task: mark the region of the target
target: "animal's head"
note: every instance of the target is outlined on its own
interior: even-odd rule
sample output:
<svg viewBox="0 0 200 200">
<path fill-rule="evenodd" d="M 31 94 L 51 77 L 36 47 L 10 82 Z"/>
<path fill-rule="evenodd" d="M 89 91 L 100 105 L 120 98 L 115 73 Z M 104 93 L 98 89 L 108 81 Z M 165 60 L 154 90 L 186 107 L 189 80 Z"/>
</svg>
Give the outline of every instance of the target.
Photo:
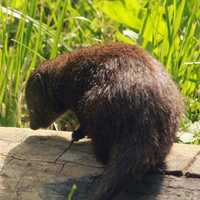
<svg viewBox="0 0 200 200">
<path fill-rule="evenodd" d="M 44 80 L 42 76 L 43 75 L 38 72 L 36 72 L 31 75 L 27 83 L 26 88 L 26 100 L 30 118 L 30 128 L 35 130 L 41 128 L 46 128 L 58 117 L 58 113 L 56 112 L 50 97 L 49 96 L 47 92 L 47 87 L 44 82 Z"/>
</svg>

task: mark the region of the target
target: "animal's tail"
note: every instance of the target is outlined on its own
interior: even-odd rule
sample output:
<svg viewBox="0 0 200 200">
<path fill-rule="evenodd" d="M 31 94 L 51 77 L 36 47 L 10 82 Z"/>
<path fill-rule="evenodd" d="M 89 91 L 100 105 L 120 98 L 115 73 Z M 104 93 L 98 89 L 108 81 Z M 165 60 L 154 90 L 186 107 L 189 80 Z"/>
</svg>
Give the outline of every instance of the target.
<svg viewBox="0 0 200 200">
<path fill-rule="evenodd" d="M 111 154 L 112 156 L 100 180 L 96 183 L 95 187 L 95 191 L 91 198 L 91 199 L 96 200 L 109 200 L 114 199 L 115 195 L 117 195 L 131 180 L 131 183 L 136 182 L 142 178 L 143 176 L 149 169 L 152 165 L 156 164 L 156 160 L 153 149 L 145 144 L 141 144 L 140 142 L 133 144 L 127 137 L 127 140 L 116 145 L 113 150 Z"/>
</svg>

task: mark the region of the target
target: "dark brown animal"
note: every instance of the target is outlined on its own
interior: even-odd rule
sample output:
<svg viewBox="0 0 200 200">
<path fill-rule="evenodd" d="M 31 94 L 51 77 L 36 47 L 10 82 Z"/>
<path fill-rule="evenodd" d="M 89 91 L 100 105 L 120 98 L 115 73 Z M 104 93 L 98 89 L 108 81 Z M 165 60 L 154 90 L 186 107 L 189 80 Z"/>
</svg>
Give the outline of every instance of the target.
<svg viewBox="0 0 200 200">
<path fill-rule="evenodd" d="M 34 71 L 27 82 L 26 93 L 27 104 L 30 114 L 30 128 L 35 129 L 48 127 L 58 117 L 69 109 L 75 112 L 80 122 L 80 128 L 73 133 L 74 140 L 78 140 L 86 135 L 90 135 L 93 143 L 95 155 L 106 167 L 98 186 L 91 198 L 94 200 L 111 200 L 131 179 L 137 181 L 148 171 L 163 162 L 173 143 L 178 126 L 183 104 L 179 91 L 174 83 L 165 71 L 160 63 L 139 47 L 120 43 L 110 43 L 112 44 L 98 45 L 81 49 L 72 53 L 61 55 L 52 61 L 47 61 Z"/>
</svg>

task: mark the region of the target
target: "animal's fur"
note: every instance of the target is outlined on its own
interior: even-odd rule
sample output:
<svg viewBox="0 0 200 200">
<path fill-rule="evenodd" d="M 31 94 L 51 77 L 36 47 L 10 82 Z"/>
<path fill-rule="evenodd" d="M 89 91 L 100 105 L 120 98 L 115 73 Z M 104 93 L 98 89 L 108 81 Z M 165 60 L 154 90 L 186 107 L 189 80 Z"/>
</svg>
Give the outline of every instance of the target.
<svg viewBox="0 0 200 200">
<path fill-rule="evenodd" d="M 43 127 L 48 127 L 56 118 L 69 109 L 75 112 L 80 122 L 80 128 L 74 132 L 73 137 L 77 140 L 87 135 L 91 137 L 97 159 L 106 165 L 106 168 L 99 183 L 98 188 L 92 196 L 92 200 L 111 200 L 130 179 L 138 180 L 149 170 L 162 163 L 169 151 L 175 138 L 183 103 L 179 92 L 176 86 L 160 64 L 144 50 L 138 47 L 121 43 L 110 43 L 112 44 L 98 45 L 81 49 L 72 53 L 64 54 L 51 61 L 47 61 L 32 73 L 27 83 L 26 94 L 27 103 L 30 115 L 31 124 L 31 128 L 35 129 Z"/>
</svg>

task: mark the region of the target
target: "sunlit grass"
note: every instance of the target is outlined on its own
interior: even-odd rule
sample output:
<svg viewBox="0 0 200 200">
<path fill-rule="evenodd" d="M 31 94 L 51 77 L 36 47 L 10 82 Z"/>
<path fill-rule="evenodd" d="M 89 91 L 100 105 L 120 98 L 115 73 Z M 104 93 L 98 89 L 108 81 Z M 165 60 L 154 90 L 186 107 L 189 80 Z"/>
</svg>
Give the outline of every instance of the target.
<svg viewBox="0 0 200 200">
<path fill-rule="evenodd" d="M 112 34 L 109 20 L 103 17 L 102 13 L 99 13 L 93 4 L 89 1 L 83 1 L 75 5 L 69 0 L 63 0 L 53 1 L 47 0 L 43 1 L 37 0 L 17 0 L 8 1 L 4 0 L 0 5 L 0 78 L 0 125 L 7 126 L 26 126 L 26 106 L 24 100 L 24 90 L 26 81 L 32 70 L 45 60 L 53 58 L 60 53 L 70 51 L 81 46 L 86 46 L 101 41 L 106 41 Z"/>
</svg>

